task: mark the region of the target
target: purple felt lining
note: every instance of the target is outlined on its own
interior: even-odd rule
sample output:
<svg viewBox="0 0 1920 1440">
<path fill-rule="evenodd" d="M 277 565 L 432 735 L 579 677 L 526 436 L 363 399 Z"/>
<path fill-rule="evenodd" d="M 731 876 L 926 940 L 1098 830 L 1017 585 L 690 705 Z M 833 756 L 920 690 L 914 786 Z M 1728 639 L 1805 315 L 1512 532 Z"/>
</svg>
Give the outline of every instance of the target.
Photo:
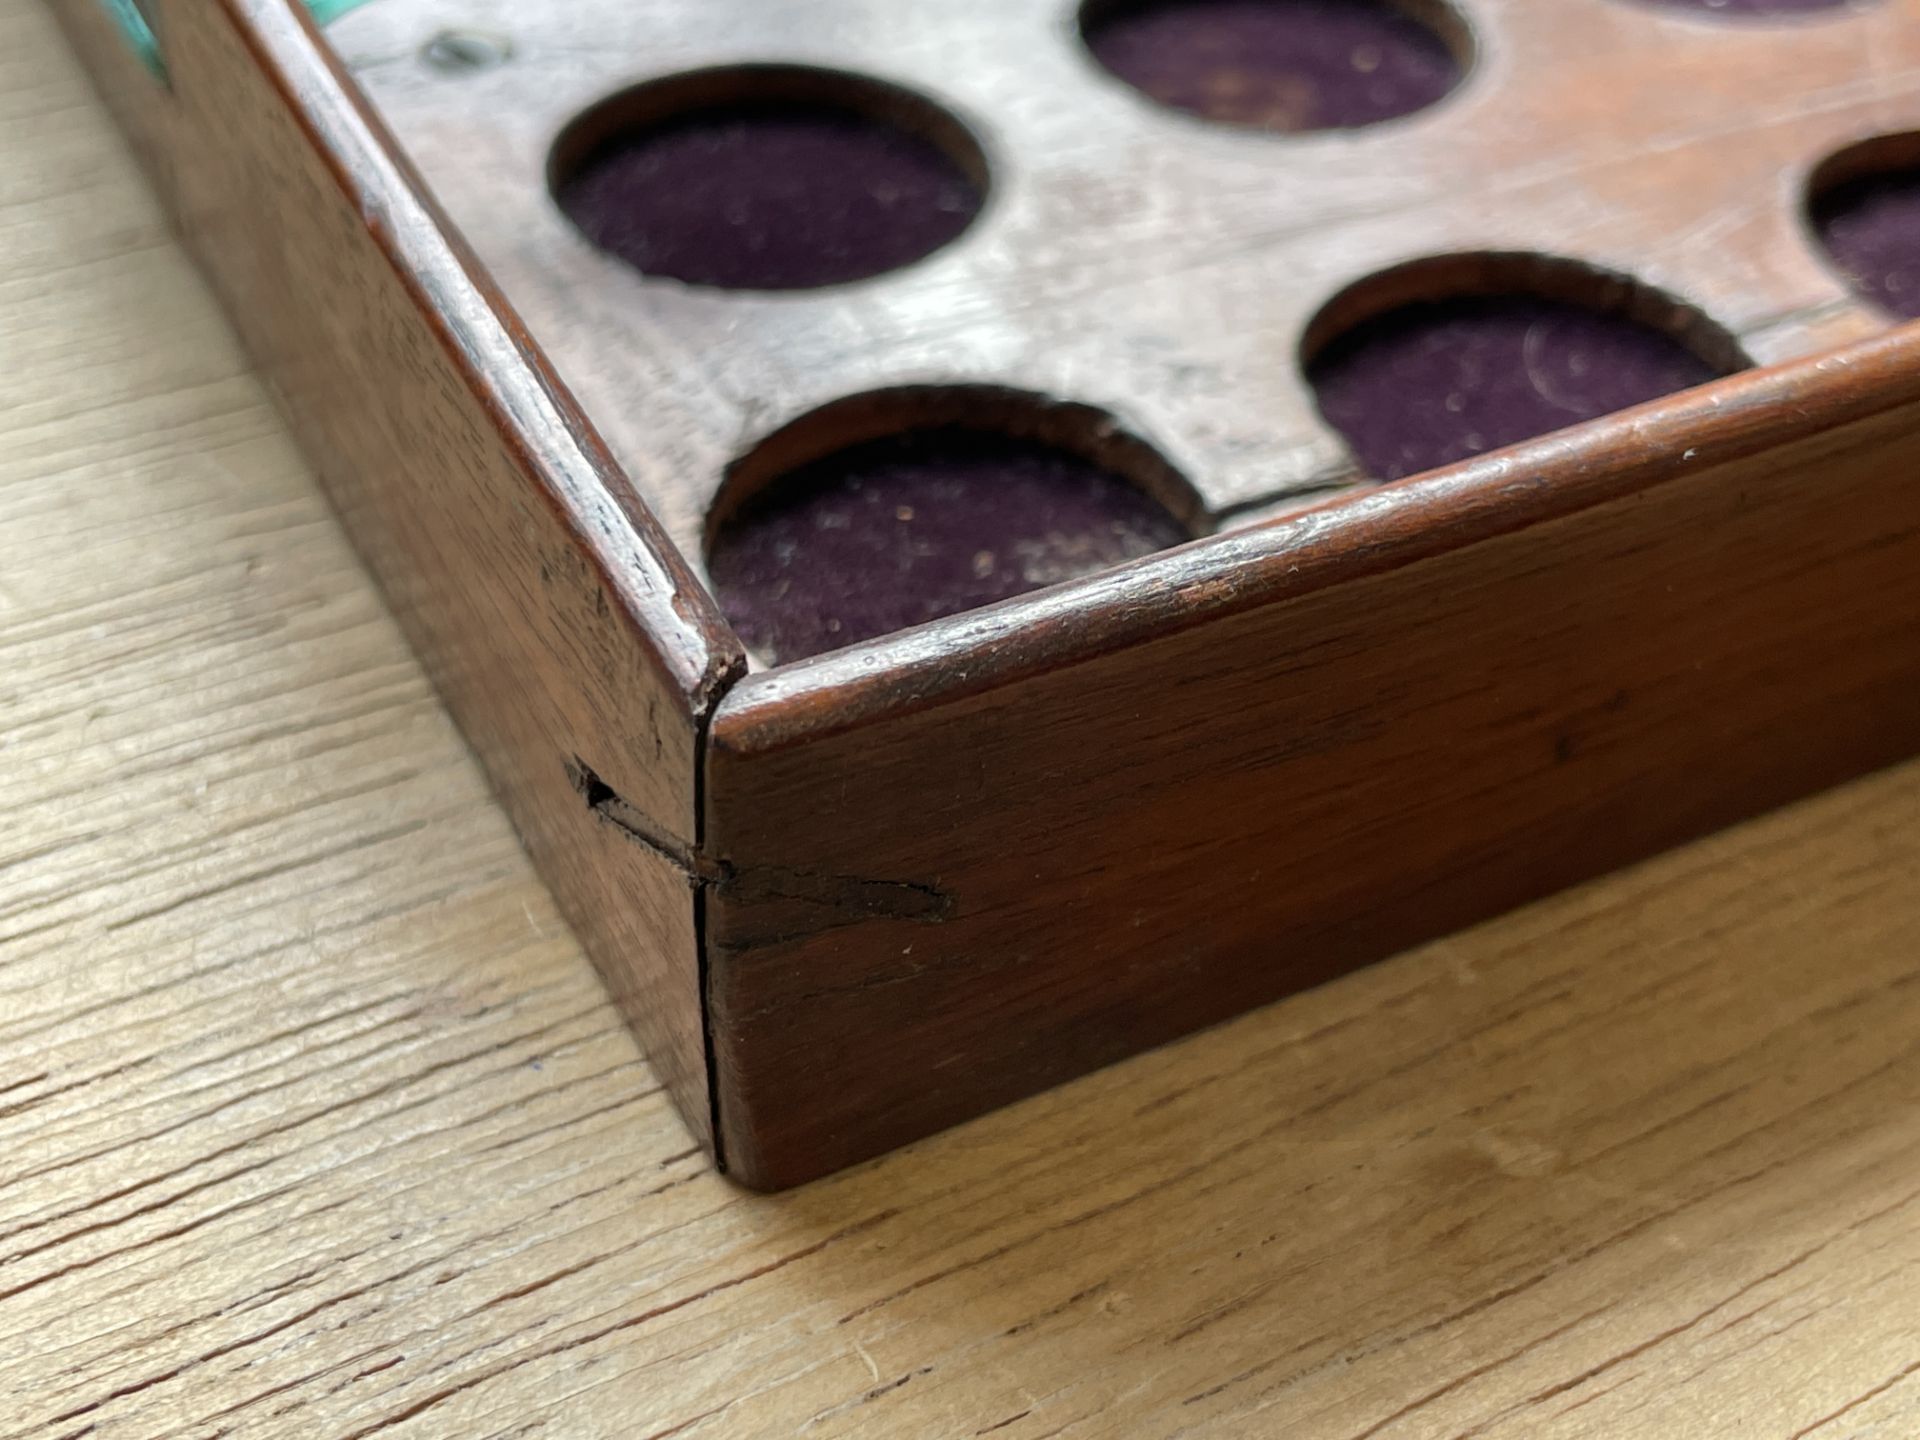
<svg viewBox="0 0 1920 1440">
<path fill-rule="evenodd" d="M 1461 64 L 1445 40 L 1431 29 L 1380 0 L 1149 0 L 1094 10 L 1085 28 L 1089 50 L 1109 71 L 1163 104 L 1223 123 L 1286 132 L 1362 127 L 1424 109 L 1446 96 L 1461 80 Z"/>
<path fill-rule="evenodd" d="M 930 141 L 852 112 L 810 103 L 744 105 L 684 116 L 602 146 L 556 190 L 559 205 L 591 241 L 646 273 L 704 286 L 768 290 L 809 289 L 872 277 L 919 260 L 956 238 L 980 210 L 982 191 L 953 159 Z"/>
<path fill-rule="evenodd" d="M 1572 304 L 1530 297 L 1450 299 L 1408 306 L 1366 323 L 1329 344 L 1308 369 L 1324 418 L 1347 439 L 1364 472 L 1379 480 L 1392 480 L 1461 460 L 1708 381 L 1720 372 L 1667 335 L 1616 314 L 1594 312 Z"/>
<path fill-rule="evenodd" d="M 1716 16 L 1745 17 L 1794 16 L 1846 10 L 1860 11 L 1868 8 L 1872 0 L 1788 0 L 1637 0 L 1641 3 L 1665 9 L 1692 11 Z"/>
<path fill-rule="evenodd" d="M 1893 315 L 1920 319 L 1920 167 L 1861 179 L 1831 189 L 1817 198 L 1813 208 L 1814 225 L 1834 263 L 1857 292 Z"/>
<path fill-rule="evenodd" d="M 794 660 L 1097 571 L 1188 539 L 1186 529 L 1151 498 L 1085 459 L 1033 441 L 940 427 L 864 443 L 792 472 L 748 502 L 721 527 L 708 556 L 709 573 L 722 608 L 747 644 L 770 662 Z"/>
</svg>

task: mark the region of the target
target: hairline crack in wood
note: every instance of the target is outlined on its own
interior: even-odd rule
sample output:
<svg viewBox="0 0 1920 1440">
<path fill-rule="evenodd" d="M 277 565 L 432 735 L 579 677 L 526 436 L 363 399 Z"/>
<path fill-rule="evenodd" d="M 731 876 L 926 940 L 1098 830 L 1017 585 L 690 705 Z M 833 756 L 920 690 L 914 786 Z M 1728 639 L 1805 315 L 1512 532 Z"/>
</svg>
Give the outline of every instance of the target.
<svg viewBox="0 0 1920 1440">
<path fill-rule="evenodd" d="M 955 897 L 935 885 L 919 881 L 874 879 L 775 866 L 739 867 L 727 859 L 706 854 L 701 844 L 690 845 L 662 832 L 636 807 L 628 802 L 577 756 L 564 763 L 569 782 L 598 819 L 675 867 L 691 888 L 745 901 L 781 899 L 819 907 L 830 913 L 805 931 L 752 940 L 733 949 L 752 948 L 878 918 L 937 924 L 952 918 Z"/>
</svg>

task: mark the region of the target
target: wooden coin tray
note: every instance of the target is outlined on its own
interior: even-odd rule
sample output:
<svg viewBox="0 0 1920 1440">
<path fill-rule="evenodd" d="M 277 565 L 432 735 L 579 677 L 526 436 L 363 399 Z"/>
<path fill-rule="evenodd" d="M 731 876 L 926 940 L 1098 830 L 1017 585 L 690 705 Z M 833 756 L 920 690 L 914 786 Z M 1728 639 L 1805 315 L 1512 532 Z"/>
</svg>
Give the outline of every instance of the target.
<svg viewBox="0 0 1920 1440">
<path fill-rule="evenodd" d="M 1808 225 L 1808 193 L 1843 172 L 1920 161 L 1920 0 L 1888 0 L 1801 17 L 1711 16 L 1648 0 L 1458 0 L 1464 79 L 1442 103 L 1378 126 L 1292 135 L 1211 123 L 1152 102 L 1094 63 L 1066 0 L 367 0 L 323 25 L 296 0 L 52 0 L 538 864 L 695 1133 L 729 1174 L 757 1189 L 793 1185 L 1920 750 L 1920 330 L 1855 295 Z M 728 291 L 645 276 L 588 241 L 554 200 L 556 141 L 598 104 L 652 82 L 748 68 L 881 81 L 962 126 L 990 177 L 984 208 L 956 241 L 891 274 L 799 292 Z M 1175 512 L 1190 542 L 993 604 L 776 665 L 750 655 L 705 583 L 715 524 L 793 466 L 873 436 L 959 422 L 1015 429 L 1106 463 Z M 1718 356 L 1726 378 L 1389 484 L 1368 480 L 1318 407 L 1302 361 L 1336 334 L 1407 302 L 1509 288 L 1624 310 Z"/>
</svg>

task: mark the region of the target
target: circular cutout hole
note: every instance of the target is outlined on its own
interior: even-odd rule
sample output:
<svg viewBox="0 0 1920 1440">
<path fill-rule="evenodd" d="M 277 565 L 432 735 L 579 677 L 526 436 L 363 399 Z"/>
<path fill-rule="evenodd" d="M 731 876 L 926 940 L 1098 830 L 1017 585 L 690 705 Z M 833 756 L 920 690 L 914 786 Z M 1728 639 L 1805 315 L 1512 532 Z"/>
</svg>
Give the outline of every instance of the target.
<svg viewBox="0 0 1920 1440">
<path fill-rule="evenodd" d="M 1878 138 L 1838 153 L 1817 170 L 1809 188 L 1809 218 L 1830 260 L 1856 292 L 1890 314 L 1905 318 L 1920 318 L 1920 132 Z"/>
<path fill-rule="evenodd" d="M 1007 392 L 961 388 L 880 392 L 835 403 L 788 426 L 732 466 L 708 524 L 707 569 L 722 608 L 747 646 L 771 663 L 792 661 L 1092 573 L 1189 539 L 1199 506 L 1177 473 L 1145 443 L 1124 434 L 1100 411 Z"/>
<path fill-rule="evenodd" d="M 989 175 L 982 149 L 960 122 L 920 96 L 877 80 L 803 67 L 747 66 L 688 73 L 638 86 L 601 102 L 571 122 L 556 141 L 549 166 L 550 187 L 560 208 L 592 243 L 647 274 L 707 287 L 771 291 L 812 289 L 870 278 L 918 261 L 958 238 L 984 205 Z"/>
<path fill-rule="evenodd" d="M 1110 72 L 1158 103 L 1222 124 L 1287 133 L 1357 128 L 1405 116 L 1432 106 L 1458 87 L 1471 61 L 1472 41 L 1466 22 L 1439 0 L 1088 0 L 1081 13 L 1081 33 L 1092 56 Z"/>
<path fill-rule="evenodd" d="M 1641 4 L 1654 8 L 1731 19 L 1771 19 L 1827 16 L 1837 13 L 1860 13 L 1872 8 L 1879 0 L 1636 0 Z"/>
<path fill-rule="evenodd" d="M 1749 365 L 1735 341 L 1697 312 L 1627 278 L 1567 262 L 1527 256 L 1463 256 L 1416 263 L 1361 282 L 1331 302 L 1311 326 L 1303 347 L 1307 373 L 1325 420 L 1345 437 L 1362 469 L 1375 480 L 1391 480 L 1453 463 L 1704 383 Z"/>
</svg>

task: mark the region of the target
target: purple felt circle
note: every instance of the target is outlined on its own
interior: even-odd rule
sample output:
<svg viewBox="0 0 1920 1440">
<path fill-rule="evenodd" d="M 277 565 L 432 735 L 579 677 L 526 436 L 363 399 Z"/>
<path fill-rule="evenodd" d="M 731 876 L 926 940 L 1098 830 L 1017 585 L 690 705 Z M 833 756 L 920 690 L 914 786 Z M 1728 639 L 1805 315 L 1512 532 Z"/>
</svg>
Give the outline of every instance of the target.
<svg viewBox="0 0 1920 1440">
<path fill-rule="evenodd" d="M 1166 509 L 1131 483 L 1083 457 L 1041 442 L 956 427 L 935 427 L 859 443 L 785 474 L 721 522 L 708 549 L 708 573 L 723 610 L 747 645 L 771 663 L 791 661 L 1076 578 L 1184 541 L 1189 533 Z"/>
<path fill-rule="evenodd" d="M 607 132 L 555 171 L 553 192 L 560 207 L 591 242 L 646 274 L 709 287 L 771 291 L 812 289 L 870 278 L 921 260 L 956 239 L 984 204 L 985 164 L 974 147 L 963 157 L 927 136 L 928 129 L 965 133 L 927 102 L 850 77 L 807 76 L 810 89 L 844 80 L 849 104 L 816 95 L 754 94 L 750 69 L 742 96 L 647 117 L 630 126 L 595 124 Z M 856 103 L 868 86 L 885 98 L 884 111 L 916 107 L 936 118 L 923 127 L 909 127 Z"/>
<path fill-rule="evenodd" d="M 1640 4 L 1667 10 L 1692 12 L 1715 17 L 1742 18 L 1792 17 L 1825 14 L 1838 11 L 1860 12 L 1870 8 L 1878 0 L 1634 0 Z"/>
<path fill-rule="evenodd" d="M 1439 102 L 1458 85 L 1464 74 L 1465 26 L 1453 24 L 1449 37 L 1388 0 L 1098 0 L 1083 11 L 1082 31 L 1091 54 L 1112 74 L 1164 105 L 1220 123 L 1281 133 L 1363 127 L 1413 113 Z"/>
<path fill-rule="evenodd" d="M 1407 305 L 1363 323 L 1324 346 L 1307 369 L 1323 415 L 1347 440 L 1363 471 L 1379 481 L 1396 479 L 1459 461 L 1706 382 L 1723 372 L 1665 333 L 1622 315 L 1558 300 L 1523 295 L 1446 299 Z"/>
<path fill-rule="evenodd" d="M 1920 163 L 1910 167 L 1859 177 L 1817 192 L 1810 207 L 1815 230 L 1832 262 L 1857 293 L 1894 316 L 1920 319 Z"/>
</svg>

